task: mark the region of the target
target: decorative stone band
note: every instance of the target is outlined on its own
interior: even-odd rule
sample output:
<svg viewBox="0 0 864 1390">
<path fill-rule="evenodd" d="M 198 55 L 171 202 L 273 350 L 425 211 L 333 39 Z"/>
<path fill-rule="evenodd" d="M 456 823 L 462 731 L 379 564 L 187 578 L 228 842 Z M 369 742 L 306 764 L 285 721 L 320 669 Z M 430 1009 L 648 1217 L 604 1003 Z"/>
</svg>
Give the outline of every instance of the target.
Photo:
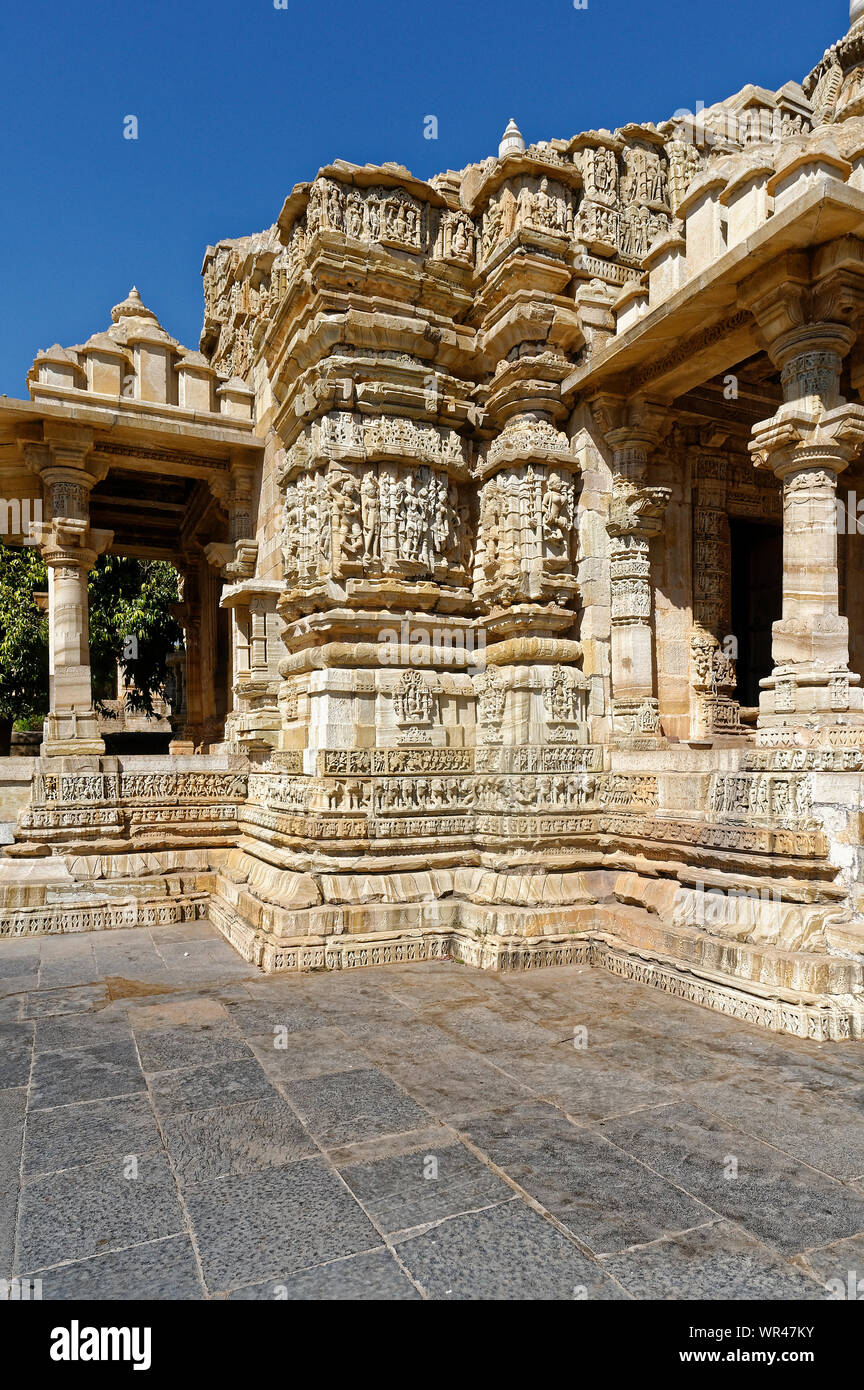
<svg viewBox="0 0 864 1390">
<path fill-rule="evenodd" d="M 617 976 L 657 988 L 676 997 L 774 1031 L 822 1042 L 864 1039 L 864 1005 L 850 1000 L 815 1002 L 745 991 L 728 980 L 700 976 L 646 950 L 631 950 L 603 935 L 584 933 L 536 938 L 477 938 L 466 930 L 416 929 L 365 936 L 335 937 L 286 943 L 260 942 L 254 932 L 233 909 L 221 901 L 214 903 L 210 918 L 242 956 L 269 971 L 345 970 L 452 958 L 475 968 L 520 971 L 576 964 L 605 968 Z"/>
</svg>

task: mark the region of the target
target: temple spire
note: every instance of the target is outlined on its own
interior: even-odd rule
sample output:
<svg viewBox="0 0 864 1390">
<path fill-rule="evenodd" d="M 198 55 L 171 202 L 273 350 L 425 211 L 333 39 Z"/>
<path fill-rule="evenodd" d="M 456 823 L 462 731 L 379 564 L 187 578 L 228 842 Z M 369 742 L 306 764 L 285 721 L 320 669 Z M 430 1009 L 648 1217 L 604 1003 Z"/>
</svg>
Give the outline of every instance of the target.
<svg viewBox="0 0 864 1390">
<path fill-rule="evenodd" d="M 850 28 L 864 22 L 864 0 L 850 0 Z"/>
</svg>

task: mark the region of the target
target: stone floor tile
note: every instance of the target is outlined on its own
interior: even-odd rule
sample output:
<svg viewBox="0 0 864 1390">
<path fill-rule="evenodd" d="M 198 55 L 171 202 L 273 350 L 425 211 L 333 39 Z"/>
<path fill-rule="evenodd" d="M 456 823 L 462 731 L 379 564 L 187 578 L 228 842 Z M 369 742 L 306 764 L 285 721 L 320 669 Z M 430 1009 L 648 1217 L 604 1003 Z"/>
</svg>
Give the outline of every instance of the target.
<svg viewBox="0 0 864 1390">
<path fill-rule="evenodd" d="M 189 1236 L 184 1234 L 136 1245 L 126 1249 L 49 1269 L 34 1271 L 33 1277 L 42 1279 L 42 1300 L 90 1300 L 107 1301 L 130 1300 L 198 1300 L 206 1297 Z"/>
<path fill-rule="evenodd" d="M 176 1172 L 181 1181 L 190 1184 L 201 1183 L 226 1175 L 262 1171 L 262 1181 L 266 1181 L 263 1170 L 281 1167 L 295 1160 L 318 1153 L 317 1147 L 288 1103 L 280 1096 L 274 1093 L 261 1099 L 225 1106 L 219 1106 L 168 1116 L 164 1121 L 166 1145 Z"/>
<path fill-rule="evenodd" d="M 824 1301 L 826 1295 L 818 1282 L 791 1263 L 783 1260 L 758 1241 L 728 1222 L 717 1222 L 649 1245 L 604 1259 L 603 1265 L 635 1299 L 672 1301 L 733 1300 L 773 1301 L 782 1300 Z"/>
<path fill-rule="evenodd" d="M 335 1261 L 277 1279 L 235 1290 L 229 1296 L 229 1300 L 346 1301 L 400 1301 L 421 1299 L 421 1295 L 402 1270 L 389 1250 L 381 1249 Z"/>
<path fill-rule="evenodd" d="M 377 1226 L 386 1233 L 400 1232 L 508 1199 L 513 1193 L 505 1182 L 457 1141 L 449 1130 L 442 1128 L 437 1136 L 427 1131 L 421 1144 L 410 1134 L 398 1137 L 400 1152 L 361 1157 L 346 1150 L 339 1156 L 331 1155 L 344 1179 Z"/>
<path fill-rule="evenodd" d="M 783 1253 L 792 1254 L 864 1231 L 864 1193 L 842 1184 L 762 1142 L 734 1131 L 719 1117 L 687 1103 L 627 1116 L 604 1123 L 600 1129 L 610 1140 L 720 1214 L 738 1222 L 748 1232 Z"/>
<path fill-rule="evenodd" d="M 418 1128 L 427 1125 L 430 1117 L 392 1080 L 378 1069 L 368 1068 L 327 1075 L 303 1081 L 285 1083 L 284 1091 L 313 1136 L 324 1148 L 354 1142 L 375 1136 Z"/>
<path fill-rule="evenodd" d="M 615 1147 L 597 1133 L 574 1125 L 549 1105 L 523 1105 L 503 1115 L 486 1116 L 466 1123 L 461 1130 L 473 1145 L 596 1253 L 609 1253 L 657 1239 L 667 1233 L 681 1231 L 713 1219 L 713 1212 Z"/>
<path fill-rule="evenodd" d="M 92 1162 L 162 1149 L 162 1140 L 148 1096 L 143 1093 L 72 1104 L 62 1104 L 56 1108 L 31 1111 L 28 1117 L 24 1150 L 24 1172 L 28 1174 L 50 1172 Z"/>
<path fill-rule="evenodd" d="M 226 1105 L 274 1095 L 273 1088 L 256 1059 L 250 1054 L 250 1060 L 232 1061 L 201 1067 L 150 1074 L 149 1084 L 157 1111 L 162 1116 Z"/>
<path fill-rule="evenodd" d="M 138 1157 L 137 1178 L 124 1176 L 129 1169 L 121 1157 L 24 1180 L 20 1200 L 18 1240 L 18 1272 L 22 1273 L 183 1232 L 185 1223 L 167 1156 L 159 1153 Z"/>
<path fill-rule="evenodd" d="M 33 1066 L 29 1109 L 34 1110 L 144 1091 L 145 1084 L 134 1043 L 130 1040 L 63 1051 L 42 1052 L 36 1055 Z"/>
<path fill-rule="evenodd" d="M 28 1085 L 33 1050 L 34 1024 L 29 1021 L 0 1023 L 0 1090 Z"/>
<path fill-rule="evenodd" d="M 426 1232 L 397 1241 L 394 1247 L 410 1273 L 430 1298 L 462 1300 L 553 1300 L 557 1301 L 626 1299 L 626 1295 L 601 1268 L 586 1256 L 542 1216 L 517 1197 L 496 1206 L 443 1221 Z"/>
<path fill-rule="evenodd" d="M 25 995 L 22 1003 L 21 1018 L 36 1018 L 83 1013 L 107 1001 L 107 991 L 103 982 L 83 985 L 43 989 Z"/>
<path fill-rule="evenodd" d="M 187 1190 L 186 1199 L 209 1291 L 213 1292 L 272 1280 L 326 1261 L 380 1247 L 382 1239 L 344 1184 L 323 1159 L 312 1158 L 265 1172 L 225 1177 Z"/>
</svg>

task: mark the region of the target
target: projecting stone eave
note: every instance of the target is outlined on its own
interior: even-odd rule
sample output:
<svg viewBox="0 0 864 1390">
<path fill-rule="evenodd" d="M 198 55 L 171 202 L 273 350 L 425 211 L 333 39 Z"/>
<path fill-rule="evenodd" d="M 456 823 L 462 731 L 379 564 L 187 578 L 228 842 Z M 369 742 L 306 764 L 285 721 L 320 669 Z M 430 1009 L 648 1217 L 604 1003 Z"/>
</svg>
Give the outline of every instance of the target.
<svg viewBox="0 0 864 1390">
<path fill-rule="evenodd" d="M 787 252 L 809 250 L 846 236 L 859 236 L 864 222 L 864 192 L 824 175 L 801 196 L 628 329 L 607 344 L 565 379 L 561 391 L 578 397 L 625 384 L 629 392 L 644 390 L 658 400 L 669 402 L 721 372 L 726 371 L 760 349 L 755 320 L 741 306 L 738 289 L 749 276 Z"/>
</svg>

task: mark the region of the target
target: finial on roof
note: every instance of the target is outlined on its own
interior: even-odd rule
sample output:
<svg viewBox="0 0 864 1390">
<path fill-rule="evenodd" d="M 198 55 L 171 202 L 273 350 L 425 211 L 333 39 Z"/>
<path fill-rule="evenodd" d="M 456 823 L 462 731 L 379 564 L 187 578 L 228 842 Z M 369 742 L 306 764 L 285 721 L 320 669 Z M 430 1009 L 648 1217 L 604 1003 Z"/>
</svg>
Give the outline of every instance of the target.
<svg viewBox="0 0 864 1390">
<path fill-rule="evenodd" d="M 113 307 L 111 311 L 112 322 L 117 323 L 122 319 L 135 318 L 146 318 L 158 323 L 156 315 L 144 305 L 136 286 L 134 284 L 125 300 Z"/>
<path fill-rule="evenodd" d="M 498 157 L 503 158 L 510 154 L 522 152 L 526 149 L 524 139 L 512 116 L 499 145 Z M 864 0 L 860 0 L 863 5 Z"/>
</svg>

